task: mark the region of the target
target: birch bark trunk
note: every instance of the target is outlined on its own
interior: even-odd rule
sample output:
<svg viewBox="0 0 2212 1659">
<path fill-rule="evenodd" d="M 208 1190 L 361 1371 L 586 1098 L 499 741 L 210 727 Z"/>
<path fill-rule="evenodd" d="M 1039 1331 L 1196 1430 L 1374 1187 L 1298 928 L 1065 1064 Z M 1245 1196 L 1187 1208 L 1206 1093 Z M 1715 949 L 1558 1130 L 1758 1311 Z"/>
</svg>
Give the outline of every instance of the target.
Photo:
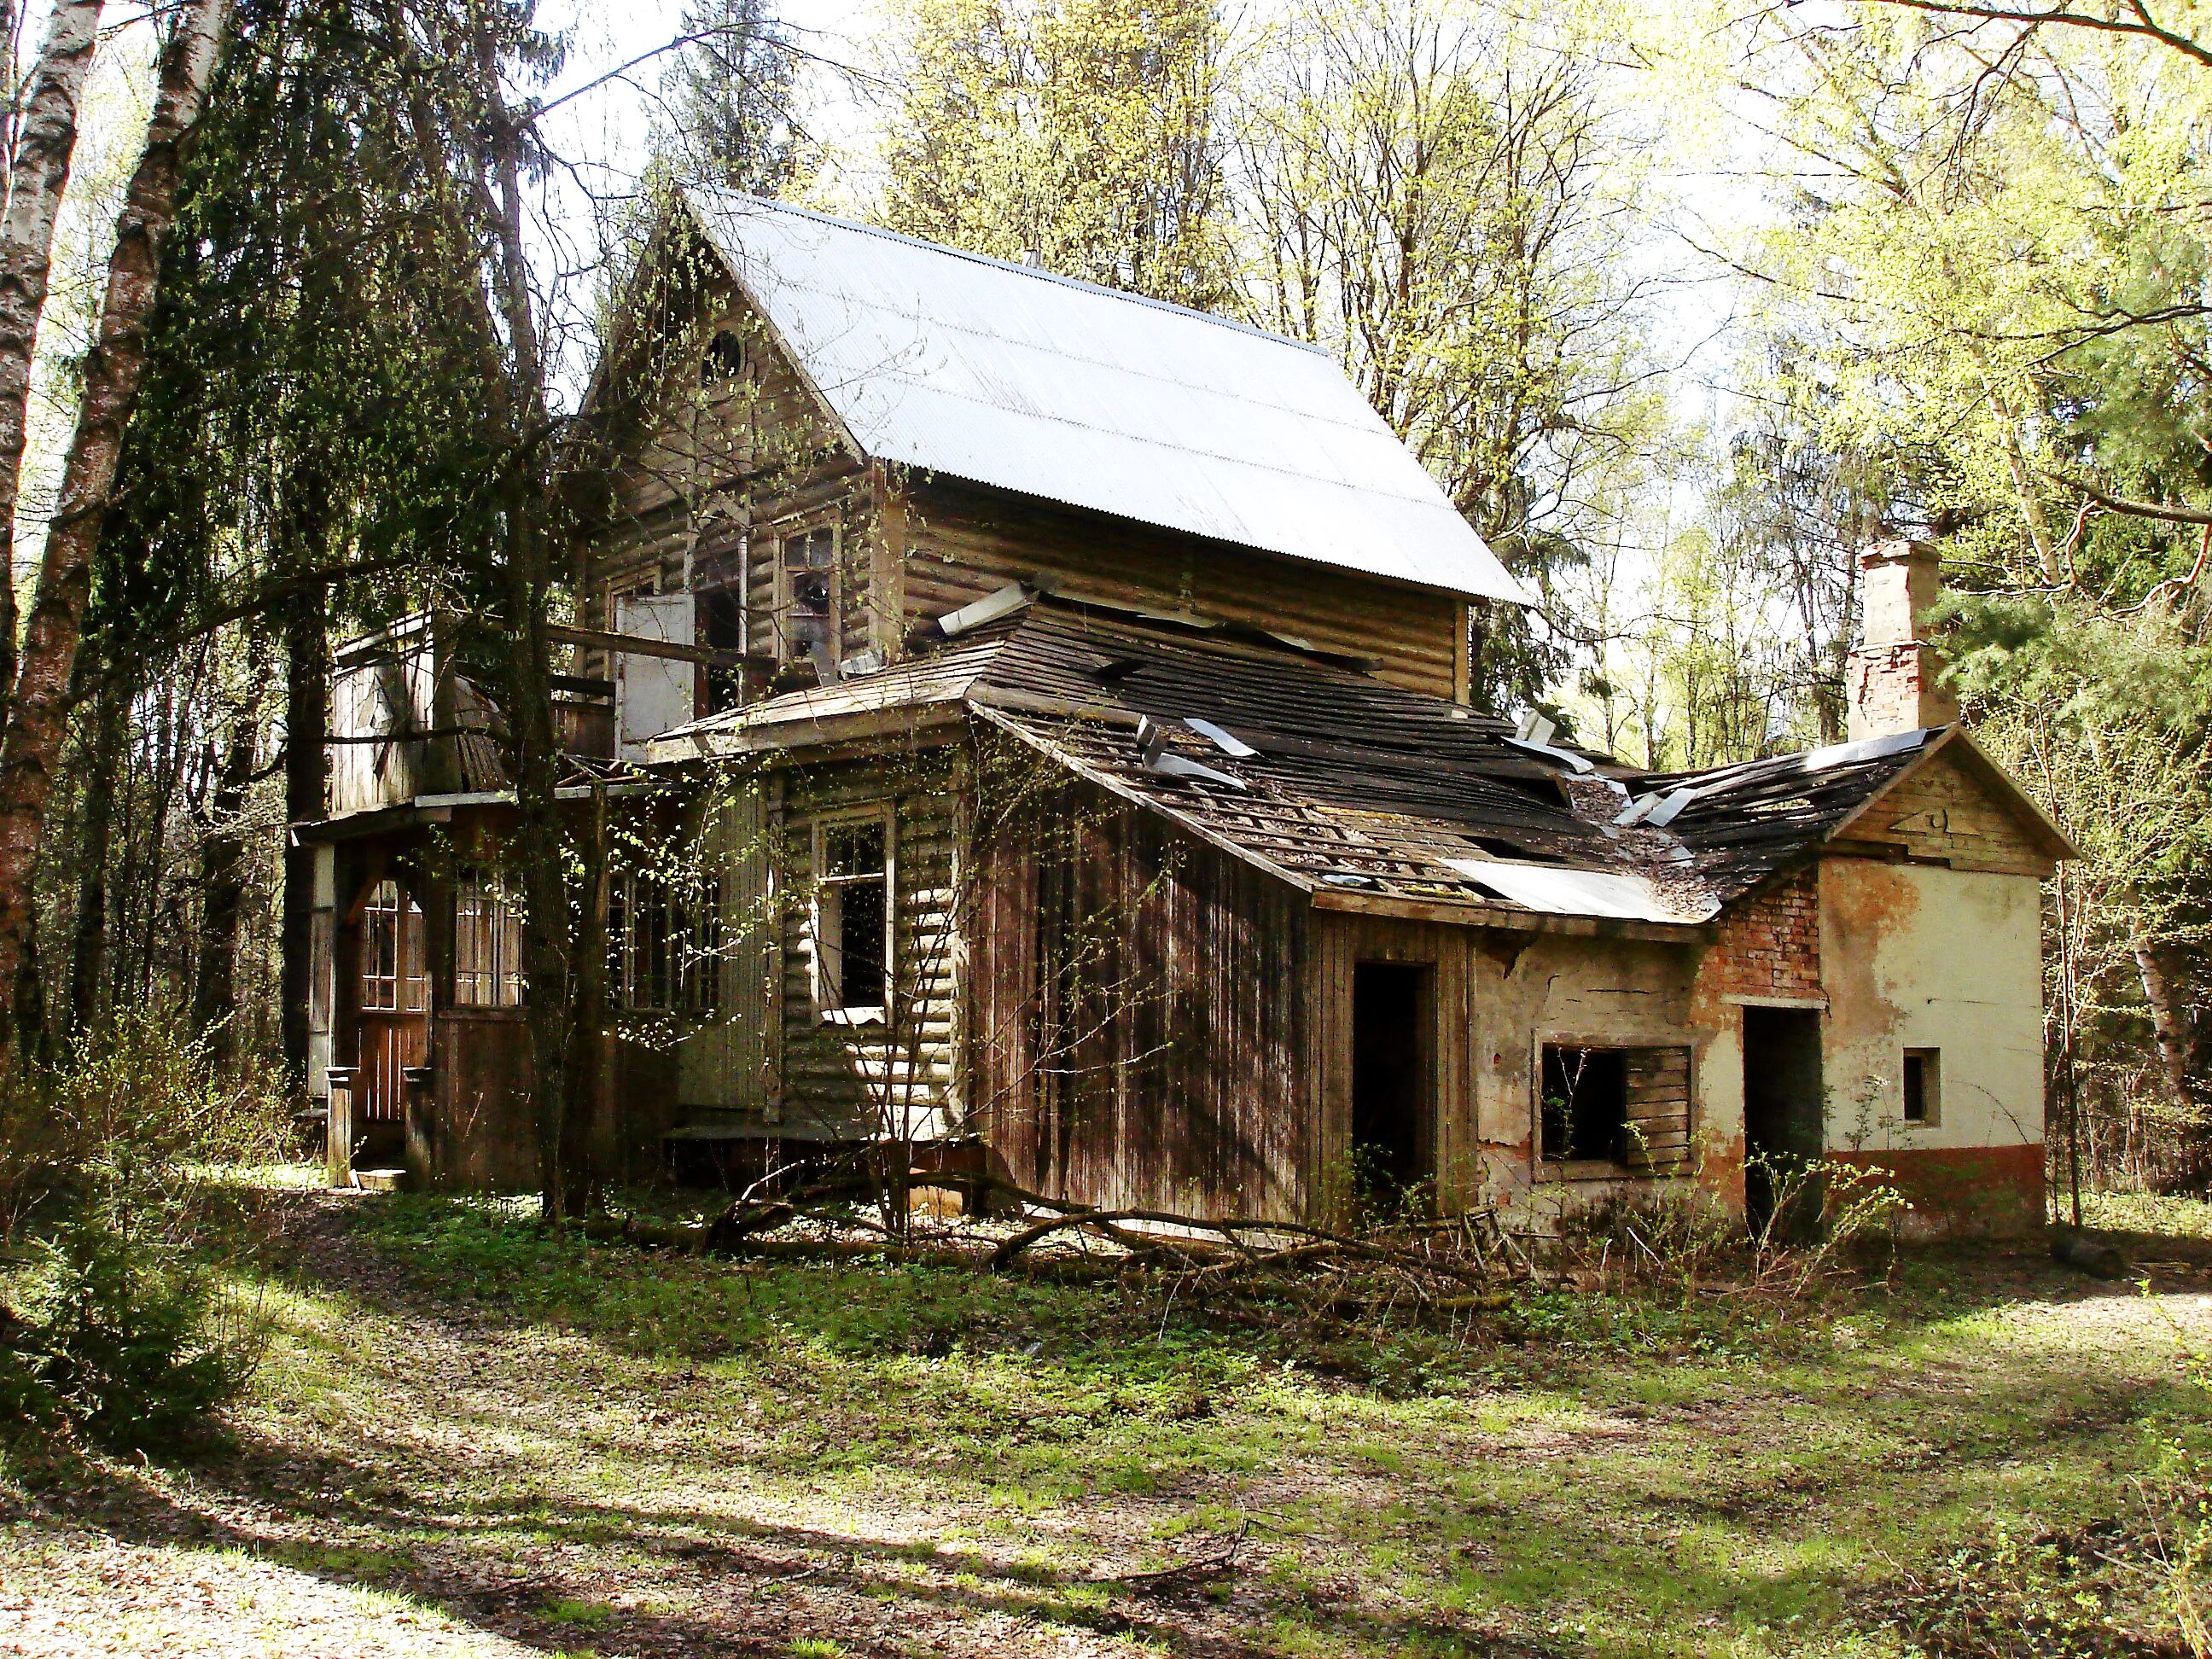
<svg viewBox="0 0 2212 1659">
<path fill-rule="evenodd" d="M 27 88 L 9 159 L 9 188 L 4 216 L 0 216 L 0 703 L 13 684 L 19 615 L 14 571 L 14 524 L 27 440 L 27 406 L 36 337 L 48 290 L 54 234 L 76 146 L 79 101 L 94 53 L 104 0 L 58 0 Z"/>
<path fill-rule="evenodd" d="M 160 289 L 160 256 L 173 222 L 189 147 L 226 32 L 230 0 L 191 0 L 161 52 L 149 128 L 120 214 L 94 345 L 86 359 L 78 418 L 39 572 L 0 747 L 0 993 L 9 999 L 0 1022 L 0 1042 L 14 1045 L 16 981 L 31 948 L 33 873 L 43 838 L 48 799 L 66 729 L 70 688 L 89 589 L 93 557 L 107 518 L 124 434 L 145 376 L 145 331 Z"/>
</svg>

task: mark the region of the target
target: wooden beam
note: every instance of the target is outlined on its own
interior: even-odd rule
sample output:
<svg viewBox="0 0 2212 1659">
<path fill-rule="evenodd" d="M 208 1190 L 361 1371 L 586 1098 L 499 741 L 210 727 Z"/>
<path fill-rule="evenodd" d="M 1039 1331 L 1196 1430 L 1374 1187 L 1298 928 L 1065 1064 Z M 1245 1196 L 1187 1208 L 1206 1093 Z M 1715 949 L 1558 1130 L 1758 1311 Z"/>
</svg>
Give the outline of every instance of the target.
<svg viewBox="0 0 2212 1659">
<path fill-rule="evenodd" d="M 750 659 L 743 653 L 663 641 L 603 630 L 565 626 L 549 626 L 545 631 L 548 638 L 558 643 L 572 644 L 615 653 L 658 658 L 728 668 L 738 668 L 758 664 L 760 659 Z"/>
</svg>

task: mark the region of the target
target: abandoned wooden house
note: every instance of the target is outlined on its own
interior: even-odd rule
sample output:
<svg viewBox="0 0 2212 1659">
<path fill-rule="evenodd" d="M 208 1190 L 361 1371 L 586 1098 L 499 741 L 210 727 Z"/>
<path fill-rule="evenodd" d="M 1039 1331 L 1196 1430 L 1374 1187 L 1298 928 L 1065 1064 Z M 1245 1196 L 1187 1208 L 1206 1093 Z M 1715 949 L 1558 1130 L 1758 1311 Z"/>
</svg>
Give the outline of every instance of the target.
<svg viewBox="0 0 2212 1659">
<path fill-rule="evenodd" d="M 1895 543 L 1869 552 L 1849 743 L 1698 774 L 1652 775 L 1469 708 L 1471 619 L 1527 596 L 1326 355 L 1225 320 L 738 196 L 689 195 L 641 277 L 641 322 L 611 352 L 586 412 L 613 458 L 561 690 L 578 798 L 619 813 L 639 854 L 606 884 L 610 982 L 621 1014 L 597 1072 L 592 1154 L 610 1179 L 712 1176 L 887 1139 L 985 1161 L 1030 1187 L 1082 1200 L 1329 1223 L 1376 1194 L 1546 1216 L 1671 1182 L 1754 1206 L 1770 1158 L 1826 1155 L 1889 1170 L 1932 1225 L 2039 1225 L 2045 1170 L 2039 885 L 2069 844 L 1957 723 L 1919 627 L 1936 573 L 1926 547 Z M 332 1172 L 398 1166 L 434 1184 L 527 1187 L 536 1177 L 516 925 L 500 869 L 511 799 L 450 619 L 420 618 L 347 646 L 337 656 L 330 815 L 296 831 L 319 850 L 315 1073 L 331 1091 Z"/>
</svg>

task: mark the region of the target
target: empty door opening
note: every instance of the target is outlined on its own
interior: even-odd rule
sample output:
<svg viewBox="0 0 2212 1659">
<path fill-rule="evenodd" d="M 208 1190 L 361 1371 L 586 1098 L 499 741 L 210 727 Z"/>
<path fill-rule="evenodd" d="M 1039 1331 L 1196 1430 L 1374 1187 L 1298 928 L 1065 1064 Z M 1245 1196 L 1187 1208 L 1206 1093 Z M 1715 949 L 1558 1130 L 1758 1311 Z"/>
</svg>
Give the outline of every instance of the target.
<svg viewBox="0 0 2212 1659">
<path fill-rule="evenodd" d="M 1817 1010 L 1747 1006 L 1742 1010 L 1747 1204 L 1753 1225 L 1765 1225 L 1780 1203 L 1788 1202 L 1790 1213 L 1777 1218 L 1784 1231 L 1802 1234 L 1818 1223 L 1820 1198 L 1809 1169 L 1825 1152 L 1820 1018 Z"/>
<path fill-rule="evenodd" d="M 1364 963 L 1355 964 L 1352 1000 L 1352 1167 L 1356 1194 L 1365 1203 L 1391 1209 L 1423 1206 L 1434 1174 L 1432 1081 L 1434 1048 L 1433 973 L 1428 965 Z"/>
</svg>

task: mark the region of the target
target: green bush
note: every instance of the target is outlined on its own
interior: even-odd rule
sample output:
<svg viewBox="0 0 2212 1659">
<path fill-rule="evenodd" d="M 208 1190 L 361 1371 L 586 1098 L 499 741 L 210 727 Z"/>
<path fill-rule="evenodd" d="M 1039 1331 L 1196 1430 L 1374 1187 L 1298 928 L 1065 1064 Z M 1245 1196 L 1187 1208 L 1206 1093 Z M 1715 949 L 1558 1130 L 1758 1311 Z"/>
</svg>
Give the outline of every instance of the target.
<svg viewBox="0 0 2212 1659">
<path fill-rule="evenodd" d="M 189 1436 L 240 1388 L 251 1371 L 255 1344 L 222 1301 L 213 1262 L 251 1245 L 254 1229 L 223 1169 L 268 1159 L 282 1144 L 283 1103 L 264 1079 L 218 1076 L 204 1045 L 179 1035 L 180 1023 L 142 1009 L 81 1040 L 58 1066 L 18 1075 L 0 1099 L 0 1258 L 12 1266 L 0 1279 L 0 1422 L 60 1425 L 114 1448 L 147 1448 Z"/>
<path fill-rule="evenodd" d="M 197 1431 L 213 1410 L 235 1395 L 252 1371 L 252 1345 L 224 1327 L 211 1274 L 133 1234 L 128 1219 L 88 1204 L 57 1231 L 19 1290 L 15 1388 L 24 1417 L 61 1422 L 112 1448 L 138 1449 L 173 1443 Z"/>
</svg>

